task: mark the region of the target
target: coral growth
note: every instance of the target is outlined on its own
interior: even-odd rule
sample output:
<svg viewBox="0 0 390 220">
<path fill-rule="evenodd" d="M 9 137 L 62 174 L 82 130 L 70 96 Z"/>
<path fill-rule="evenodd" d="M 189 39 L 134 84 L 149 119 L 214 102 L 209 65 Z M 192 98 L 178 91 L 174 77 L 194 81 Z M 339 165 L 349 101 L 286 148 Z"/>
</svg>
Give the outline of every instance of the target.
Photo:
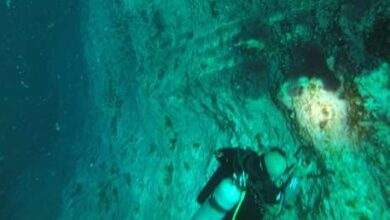
<svg viewBox="0 0 390 220">
<path fill-rule="evenodd" d="M 321 155 L 326 168 L 332 170 L 332 174 L 316 185 L 307 188 L 325 188 L 331 193 L 322 198 L 323 203 L 319 207 L 323 212 L 318 219 L 327 219 L 329 215 L 333 215 L 337 219 L 341 218 L 354 219 L 387 219 L 388 214 L 385 210 L 386 196 L 390 193 L 386 187 L 390 180 L 384 174 L 388 167 L 384 159 L 390 155 L 387 149 L 390 132 L 388 128 L 389 120 L 388 114 L 390 94 L 389 87 L 389 64 L 382 64 L 379 68 L 361 75 L 352 82 L 345 83 L 341 95 L 325 89 L 321 80 L 314 78 L 301 77 L 298 81 L 289 81 L 283 84 L 279 93 L 279 99 L 291 114 L 292 122 L 297 125 L 299 136 L 313 145 L 313 149 L 317 150 Z M 384 197 L 376 196 L 383 193 Z M 308 199 L 302 202 L 308 204 Z M 303 190 L 303 194 L 309 193 Z"/>
<path fill-rule="evenodd" d="M 303 138 L 310 142 L 317 143 L 317 146 L 322 147 L 329 147 L 340 148 L 343 146 L 349 145 L 350 142 L 348 132 L 350 132 L 347 125 L 348 107 L 348 103 L 333 92 L 325 89 L 323 83 L 320 79 L 314 78 L 301 77 L 298 81 L 287 81 L 282 87 L 279 96 L 284 105 L 294 113 L 292 115 L 298 124 L 300 132 Z"/>
</svg>

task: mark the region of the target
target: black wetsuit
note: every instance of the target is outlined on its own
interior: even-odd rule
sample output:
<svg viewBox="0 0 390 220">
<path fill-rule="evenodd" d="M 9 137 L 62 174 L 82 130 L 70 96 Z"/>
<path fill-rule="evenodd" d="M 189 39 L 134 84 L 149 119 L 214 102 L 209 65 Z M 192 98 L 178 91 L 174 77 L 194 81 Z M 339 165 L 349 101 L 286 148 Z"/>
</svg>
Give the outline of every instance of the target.
<svg viewBox="0 0 390 220">
<path fill-rule="evenodd" d="M 246 150 L 239 148 L 225 148 L 217 151 L 216 156 L 221 165 L 219 167 L 214 173 L 206 185 L 199 194 L 197 199 L 202 205 L 221 181 L 222 179 L 233 176 L 233 173 L 239 174 L 243 171 L 249 175 L 246 190 L 246 195 L 237 216 L 236 220 L 257 220 L 262 219 L 264 212 L 264 204 L 275 204 L 281 201 L 282 190 L 274 185 L 270 179 L 268 174 L 265 168 L 264 159 L 263 160 L 264 155 L 260 156 L 255 152 L 251 150 Z M 232 219 L 234 209 L 227 213 L 224 219 Z"/>
</svg>

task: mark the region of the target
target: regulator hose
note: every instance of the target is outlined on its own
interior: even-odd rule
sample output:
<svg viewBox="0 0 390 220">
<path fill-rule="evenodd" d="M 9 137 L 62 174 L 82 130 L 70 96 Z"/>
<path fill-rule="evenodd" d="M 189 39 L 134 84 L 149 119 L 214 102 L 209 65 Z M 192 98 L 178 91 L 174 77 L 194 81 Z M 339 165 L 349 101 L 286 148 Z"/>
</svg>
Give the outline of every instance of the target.
<svg viewBox="0 0 390 220">
<path fill-rule="evenodd" d="M 232 220 L 235 220 L 237 216 L 239 210 L 245 197 L 246 193 L 246 192 L 245 190 L 241 192 L 240 199 L 238 205 L 236 206 Z"/>
</svg>

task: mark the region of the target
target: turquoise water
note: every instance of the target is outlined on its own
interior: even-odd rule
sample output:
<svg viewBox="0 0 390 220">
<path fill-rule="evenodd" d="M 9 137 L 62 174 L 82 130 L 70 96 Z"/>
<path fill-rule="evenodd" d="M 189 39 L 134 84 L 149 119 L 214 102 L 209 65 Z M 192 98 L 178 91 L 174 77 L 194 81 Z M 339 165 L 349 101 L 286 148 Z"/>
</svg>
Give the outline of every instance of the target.
<svg viewBox="0 0 390 220">
<path fill-rule="evenodd" d="M 390 219 L 390 164 L 388 160 L 390 153 L 390 73 L 389 56 L 390 6 L 388 1 L 235 1 L 197 0 L 175 1 L 140 0 L 106 1 L 101 0 L 20 2 L 7 0 L 0 3 L 0 169 L 0 219 L 190 219 L 205 206 L 197 203 L 197 196 L 219 165 L 213 152 L 224 147 L 248 148 L 260 156 L 277 147 L 286 153 L 288 171 L 273 183 L 288 186 L 282 189 L 285 200 L 279 204 L 259 204 L 259 209 L 264 219 Z M 241 220 L 248 201 L 243 197 L 243 206 L 234 205 Z M 209 205 L 212 197 L 205 197 Z"/>
<path fill-rule="evenodd" d="M 0 5 L 0 26 L 2 30 L 0 37 L 0 73 L 1 114 L 0 121 L 0 196 L 0 219 L 54 219 L 60 213 L 63 190 L 73 173 L 76 156 L 73 152 L 72 146 L 81 136 L 81 129 L 84 119 L 83 106 L 85 101 L 87 76 L 84 68 L 82 47 L 80 33 L 80 9 L 78 4 L 74 2 L 33 1 L 21 2 L 12 1 L 7 8 L 3 0 Z"/>
</svg>

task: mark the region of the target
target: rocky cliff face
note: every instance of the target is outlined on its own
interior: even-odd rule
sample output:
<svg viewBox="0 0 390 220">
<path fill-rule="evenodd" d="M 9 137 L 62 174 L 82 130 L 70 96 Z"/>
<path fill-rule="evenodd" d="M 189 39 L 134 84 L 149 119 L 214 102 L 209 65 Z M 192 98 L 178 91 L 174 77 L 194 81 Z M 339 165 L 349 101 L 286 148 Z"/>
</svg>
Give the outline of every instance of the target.
<svg viewBox="0 0 390 220">
<path fill-rule="evenodd" d="M 390 178 L 388 158 L 390 154 L 389 107 L 389 38 L 389 4 L 384 1 L 355 1 L 349 4 L 336 1 L 209 1 L 123 1 L 111 3 L 99 0 L 86 2 L 84 13 L 84 30 L 85 54 L 90 70 L 91 92 L 96 99 L 86 129 L 83 148 L 89 152 L 89 158 L 80 161 L 79 174 L 69 186 L 66 195 L 63 219 L 189 219 L 198 208 L 195 197 L 217 165 L 213 157 L 213 150 L 228 146 L 247 146 L 261 153 L 273 146 L 278 146 L 287 152 L 291 164 L 303 161 L 296 174 L 300 181 L 298 197 L 293 205 L 276 214 L 270 210 L 267 216 L 273 219 L 389 219 Z M 299 161 L 293 155 L 300 146 L 304 146 Z"/>
</svg>

